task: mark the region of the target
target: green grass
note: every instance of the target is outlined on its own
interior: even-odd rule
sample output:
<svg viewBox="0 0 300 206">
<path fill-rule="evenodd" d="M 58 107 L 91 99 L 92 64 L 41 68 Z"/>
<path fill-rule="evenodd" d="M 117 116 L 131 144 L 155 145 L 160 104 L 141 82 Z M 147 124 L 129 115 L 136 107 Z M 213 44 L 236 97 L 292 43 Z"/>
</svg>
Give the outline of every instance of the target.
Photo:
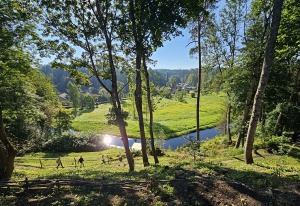
<svg viewBox="0 0 300 206">
<path fill-rule="evenodd" d="M 159 170 L 156 171 L 156 166 L 144 168 L 141 156 L 135 157 L 135 172 L 128 173 L 128 165 L 119 165 L 118 157 L 121 153 L 125 157 L 124 149 L 111 148 L 100 152 L 66 153 L 68 154 L 42 153 L 35 153 L 16 158 L 15 164 L 15 168 L 12 179 L 18 180 L 24 180 L 26 177 L 32 180 L 35 179 L 63 178 L 78 179 L 100 179 L 104 178 L 111 182 L 116 182 L 122 180 L 141 180 L 150 178 L 151 176 L 155 177 L 161 175 Z M 166 155 L 160 158 L 160 168 L 164 165 L 176 165 L 179 159 L 182 162 L 188 163 L 190 159 L 186 159 L 186 155 L 178 155 L 177 152 L 168 150 Z M 84 159 L 84 167 L 75 167 L 74 158 L 78 161 L 78 159 L 81 155 Z M 106 157 L 107 155 L 113 159 L 109 164 L 102 164 L 102 153 Z M 56 158 L 61 157 L 64 168 L 56 168 Z M 172 179 L 172 174 L 167 174 L 167 173 L 162 176 L 168 179 Z M 149 155 L 149 162 L 154 166 L 154 159 Z M 43 164 L 43 168 L 40 167 L 40 160 Z M 126 158 L 124 158 L 124 163 L 127 163 Z"/>
<path fill-rule="evenodd" d="M 285 147 L 285 153 L 280 153 L 280 152 L 272 154 L 268 152 L 264 149 L 257 149 L 258 154 L 253 153 L 254 164 L 249 165 L 245 164 L 244 159 L 243 149 L 241 148 L 236 149 L 231 146 L 226 146 L 223 144 L 226 137 L 224 136 L 219 136 L 215 138 L 205 142 L 201 145 L 205 155 L 204 160 L 207 162 L 211 162 L 215 165 L 218 165 L 230 171 L 227 175 L 230 179 L 234 179 L 239 180 L 246 179 L 254 186 L 265 186 L 263 185 L 256 185 L 262 182 L 267 174 L 268 178 L 267 181 L 272 182 L 274 178 L 292 178 L 300 179 L 300 166 L 299 162 L 300 154 L 300 149 L 299 145 L 294 144 L 285 142 L 280 144 Z M 256 141 L 256 145 L 259 145 L 263 140 L 257 137 Z M 250 176 L 253 175 L 253 178 Z"/>
<path fill-rule="evenodd" d="M 246 178 L 253 185 L 259 184 L 255 178 L 262 179 L 267 175 L 270 181 L 274 178 L 295 178 L 299 180 L 300 168 L 299 159 L 296 154 L 284 155 L 271 154 L 262 149 L 258 150 L 260 155 L 253 154 L 255 164 L 250 165 L 246 165 L 243 160 L 243 150 L 225 146 L 221 143 L 225 137 L 217 137 L 202 144 L 201 149 L 203 153 L 195 163 L 193 157 L 189 153 L 182 149 L 176 151 L 164 150 L 165 156 L 159 157 L 160 165 L 154 165 L 154 161 L 152 156 L 148 156 L 151 166 L 144 168 L 141 156 L 135 157 L 135 171 L 128 174 L 128 166 L 119 165 L 118 157 L 121 153 L 125 157 L 124 149 L 111 148 L 100 152 L 68 153 L 64 154 L 41 153 L 29 154 L 15 159 L 15 168 L 12 179 L 18 179 L 23 180 L 26 176 L 30 179 L 66 178 L 75 179 L 100 179 L 104 178 L 110 182 L 117 182 L 123 180 L 146 180 L 150 178 L 166 179 L 170 179 L 174 178 L 174 170 L 164 170 L 164 166 L 168 166 L 171 168 L 183 168 L 188 171 L 195 171 L 198 173 L 212 173 L 221 169 L 229 172 L 225 175 L 231 179 L 240 180 L 246 176 L 253 175 L 254 179 Z M 83 155 L 85 167 L 75 167 L 74 158 L 78 158 Z M 101 158 L 102 154 L 114 158 L 109 164 L 101 164 Z M 55 159 L 60 156 L 65 167 L 57 169 Z M 299 152 L 299 146 L 289 144 L 289 146 Z M 40 168 L 40 159 L 44 165 L 44 168 Z M 124 157 L 124 162 L 127 162 Z"/>
<path fill-rule="evenodd" d="M 62 193 L 58 193 L 54 190 L 44 191 L 30 198 L 36 200 L 42 205 L 65 205 L 76 202 L 80 205 L 99 205 L 97 201 L 101 201 L 105 200 L 106 205 L 126 205 L 115 202 L 120 198 L 130 205 L 144 205 L 149 194 L 159 198 L 155 200 L 156 205 L 162 205 L 177 197 L 178 192 L 183 192 L 179 187 L 165 181 L 166 180 L 172 181 L 177 174 L 182 172 L 188 180 L 198 183 L 203 182 L 207 188 L 213 187 L 211 195 L 219 189 L 222 193 L 229 187 L 236 189 L 234 185 L 229 185 L 234 182 L 240 182 L 239 186 L 245 185 L 249 188 L 256 188 L 253 190 L 263 191 L 271 189 L 275 191 L 284 185 L 288 188 L 295 188 L 300 183 L 299 144 L 284 143 L 285 148 L 287 148 L 288 153 L 284 155 L 271 154 L 262 149 L 257 150 L 261 155 L 254 154 L 254 164 L 247 166 L 243 160 L 243 149 L 234 149 L 234 147 L 223 144 L 226 137 L 220 136 L 211 140 L 205 141 L 201 146 L 202 155 L 200 155 L 194 163 L 192 155 L 182 148 L 176 151 L 164 150 L 165 155 L 159 158 L 160 164 L 154 165 L 152 156 L 148 156 L 151 165 L 148 167 L 144 167 L 142 161 L 142 157 L 135 157 L 135 172 L 128 172 L 128 165 L 120 166 L 117 158 L 120 154 L 124 155 L 124 149 L 111 148 L 100 152 L 70 153 L 61 154 L 49 153 L 40 153 L 30 154 L 16 158 L 14 172 L 11 180 L 24 180 L 26 176 L 28 180 L 53 179 L 65 179 L 104 182 L 109 184 L 114 183 L 118 183 L 123 180 L 127 182 L 131 180 L 147 182 L 151 179 L 164 181 L 154 185 L 151 191 L 146 187 L 139 191 L 132 190 L 134 185 L 118 188 L 113 187 L 108 191 L 106 187 L 95 189 L 62 186 Z M 0 201 L 8 205 L 14 205 L 13 203 L 19 201 L 20 196 L 14 194 L 10 196 L 0 194 Z M 188 190 L 180 197 L 187 197 L 181 200 L 187 203 L 182 205 L 196 205 L 190 198 Z M 81 155 L 85 160 L 85 167 L 75 167 L 74 158 L 78 159 Z M 107 155 L 115 160 L 108 164 L 101 164 L 101 155 Z M 61 157 L 64 168 L 56 168 L 55 158 Z M 246 195 L 249 189 L 240 191 L 237 189 L 234 195 Z M 219 188 L 217 183 L 219 180 L 226 181 L 227 184 L 222 184 Z M 44 168 L 40 168 L 40 159 L 44 165 Z M 223 199 L 229 198 L 225 192 Z M 124 188 L 128 190 L 123 194 Z M 134 192 L 134 196 L 130 195 Z M 238 205 L 236 201 L 234 205 Z"/>
<path fill-rule="evenodd" d="M 195 131 L 196 127 L 196 98 L 192 98 L 187 95 L 184 103 L 173 100 L 163 99 L 157 104 L 157 108 L 154 112 L 154 131 L 155 135 L 163 139 L 190 133 Z M 116 135 L 120 135 L 118 128 L 115 126 L 107 124 L 107 120 L 105 116 L 111 106 L 110 104 L 101 104 L 92 112 L 83 114 L 75 118 L 72 125 L 76 131 L 93 131 L 97 133 Z M 221 95 L 212 94 L 201 97 L 200 116 L 200 122 L 201 129 L 211 128 L 219 125 L 220 122 L 225 113 L 225 103 L 226 97 Z M 138 119 L 133 117 L 132 104 L 128 99 L 123 104 L 123 109 L 131 113 L 127 121 L 128 125 L 127 128 L 127 132 L 130 137 L 139 137 L 139 132 Z M 146 129 L 146 134 L 148 134 L 148 115 L 144 114 Z"/>
</svg>

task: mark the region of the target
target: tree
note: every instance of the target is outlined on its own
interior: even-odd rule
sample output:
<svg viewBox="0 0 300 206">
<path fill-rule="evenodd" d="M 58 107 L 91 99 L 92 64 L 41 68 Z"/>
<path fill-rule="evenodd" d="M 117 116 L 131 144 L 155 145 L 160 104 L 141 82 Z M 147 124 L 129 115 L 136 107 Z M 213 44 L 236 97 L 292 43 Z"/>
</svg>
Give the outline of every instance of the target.
<svg viewBox="0 0 300 206">
<path fill-rule="evenodd" d="M 197 78 L 198 76 L 197 83 L 197 91 L 196 120 L 196 140 L 200 142 L 200 104 L 202 73 L 202 49 L 201 40 L 203 37 L 203 31 L 202 31 L 205 25 L 208 16 L 207 12 L 200 11 L 196 11 L 196 14 L 193 15 L 193 22 L 197 24 L 191 28 L 190 33 L 192 34 L 192 38 L 197 45 L 196 48 L 192 48 L 190 52 L 191 54 L 196 53 L 197 53 L 198 57 L 198 73 Z M 209 3 L 208 1 L 204 1 L 203 6 L 204 10 L 208 8 Z"/>
<path fill-rule="evenodd" d="M 237 57 L 239 53 L 240 47 L 241 37 L 241 25 L 243 21 L 245 4 L 246 4 L 244 0 L 234 0 L 230 1 L 226 1 L 226 5 L 224 7 L 219 13 L 219 22 L 214 15 L 212 15 L 209 24 L 210 29 L 208 30 L 209 36 L 206 43 L 210 50 L 208 54 L 213 54 L 212 57 L 206 58 L 211 60 L 208 63 L 212 64 L 212 68 L 213 70 L 217 69 L 220 73 L 218 76 L 218 83 L 221 84 L 222 90 L 226 93 L 228 97 L 226 117 L 226 132 L 228 136 L 228 141 L 232 143 L 231 126 L 231 116 L 233 96 L 230 90 L 230 86 L 232 83 L 232 78 L 234 74 L 237 63 Z"/>
<path fill-rule="evenodd" d="M 242 116 L 239 120 L 238 133 L 238 137 L 235 145 L 235 149 L 239 147 L 241 143 L 244 147 L 244 141 L 247 130 L 247 125 L 246 125 L 249 120 L 251 105 L 253 102 L 253 98 L 257 85 L 260 69 L 262 65 L 263 61 L 263 56 L 265 47 L 267 40 L 267 36 L 269 32 L 270 16 L 270 9 L 268 5 L 263 1 L 253 1 L 251 5 L 251 12 L 247 16 L 246 22 L 243 24 L 248 25 L 245 32 L 244 40 L 243 44 L 246 46 L 242 50 L 240 67 L 243 68 L 243 72 L 237 72 L 238 75 L 235 75 L 233 81 L 234 83 L 231 90 L 235 97 L 235 105 L 245 105 L 242 109 Z M 237 114 L 241 109 L 237 106 L 236 106 Z"/>
<path fill-rule="evenodd" d="M 189 73 L 186 78 L 185 83 L 192 86 L 197 86 L 198 79 L 198 75 L 196 73 L 192 72 L 193 73 Z"/>
<path fill-rule="evenodd" d="M 7 51 L 4 56 L 12 58 L 12 61 L 5 60 L 2 52 L 0 63 L 1 61 L 1 68 L 0 72 L 1 80 L 0 91 L 1 95 L 0 102 L 0 179 L 8 179 L 10 178 L 14 168 L 14 159 L 17 153 L 17 148 L 13 144 L 11 140 L 9 139 L 7 134 L 4 120 L 4 116 L 3 112 L 8 109 L 12 108 L 14 112 L 14 109 L 11 107 L 14 106 L 14 108 L 18 107 L 17 103 L 21 103 L 15 100 L 27 100 L 28 95 L 29 91 L 25 89 L 30 89 L 25 87 L 25 82 L 19 68 L 15 68 L 13 64 L 15 60 L 19 60 L 13 55 L 17 52 L 15 51 L 10 51 L 9 56 Z M 22 69 L 27 70 L 28 64 L 21 66 Z M 24 63 L 24 61 L 21 62 Z"/>
<path fill-rule="evenodd" d="M 145 166 L 149 165 L 147 154 L 145 134 L 143 115 L 142 86 L 142 74 L 144 74 L 146 78 L 147 98 L 148 105 L 151 117 L 152 113 L 152 105 L 151 101 L 149 77 L 147 69 L 146 62 L 157 48 L 161 46 L 163 41 L 170 38 L 169 36 L 178 34 L 177 28 L 184 23 L 183 14 L 181 11 L 182 6 L 180 1 L 155 1 L 151 0 L 147 1 L 143 0 L 137 1 L 130 0 L 128 3 L 123 1 L 122 2 L 123 21 L 121 25 L 121 29 L 119 34 L 125 43 L 125 53 L 133 58 L 135 63 L 135 102 L 138 115 L 143 157 L 143 162 Z M 154 147 L 154 142 L 152 129 L 150 129 L 152 151 L 156 164 L 158 161 L 156 155 L 156 151 Z M 150 122 L 152 122 L 152 118 L 150 118 Z"/>
<path fill-rule="evenodd" d="M 270 79 L 270 83 L 275 84 L 274 93 L 269 89 L 266 90 L 266 94 L 279 96 L 276 102 L 276 106 L 273 111 L 270 112 L 272 116 L 267 120 L 273 119 L 268 126 L 271 134 L 280 135 L 284 132 L 293 132 L 293 139 L 296 140 L 299 135 L 300 125 L 299 121 L 300 116 L 299 99 L 299 91 L 300 85 L 299 46 L 299 34 L 300 30 L 299 26 L 300 10 L 300 2 L 293 0 L 286 0 L 283 9 L 281 22 L 278 35 L 278 44 L 276 48 L 276 72 L 273 71 L 272 74 L 276 73 L 276 75 L 271 75 Z M 275 100 L 270 98 L 270 100 L 265 100 L 270 104 Z"/>
<path fill-rule="evenodd" d="M 69 130 L 71 128 L 72 118 L 72 117 L 65 109 L 61 108 L 56 115 L 55 118 L 56 122 L 55 120 L 56 125 L 55 126 L 55 130 L 58 135 L 62 135 L 63 132 Z"/>
<path fill-rule="evenodd" d="M 83 94 L 82 97 L 83 101 L 82 99 L 82 107 L 88 108 L 89 109 L 93 111 L 95 107 L 95 102 L 93 96 L 89 94 Z"/>
<path fill-rule="evenodd" d="M 152 153 L 154 158 L 155 164 L 158 164 L 159 162 L 157 155 L 157 154 L 154 142 L 153 122 L 153 118 L 154 106 L 151 96 L 151 91 L 149 74 L 146 63 L 146 58 L 144 54 L 143 59 L 143 65 L 146 82 L 147 97 L 147 101 L 149 109 L 149 130 L 151 141 L 151 145 Z"/>
<path fill-rule="evenodd" d="M 25 112 L 29 110 L 31 105 L 26 104 L 33 98 L 33 87 L 30 83 L 30 80 L 26 76 L 32 69 L 29 59 L 29 55 L 24 52 L 25 45 L 31 45 L 30 42 L 34 42 L 35 32 L 34 34 L 33 12 L 31 11 L 31 7 L 28 7 L 27 2 L 21 2 L 12 0 L 0 2 L 0 70 L 0 149 L 0 180 L 4 179 L 8 179 L 11 177 L 14 167 L 14 160 L 17 153 L 17 150 L 8 135 L 5 120 L 5 114 L 8 110 L 12 111 L 22 108 L 21 111 Z M 28 111 L 27 115 L 31 113 Z"/>
<path fill-rule="evenodd" d="M 167 86 L 171 88 L 171 89 L 175 89 L 178 83 L 181 83 L 181 79 L 176 75 L 173 75 L 169 77 L 167 82 L 166 85 Z"/>
<path fill-rule="evenodd" d="M 281 17 L 282 8 L 283 4 L 283 0 L 274 0 L 273 5 L 272 24 L 271 22 L 270 34 L 266 48 L 264 56 L 264 62 L 263 62 L 261 74 L 258 87 L 254 99 L 253 108 L 247 134 L 245 150 L 244 155 L 246 164 L 252 164 L 253 162 L 252 152 L 254 140 L 255 133 L 260 112 L 263 96 L 265 90 L 268 82 L 269 75 L 271 70 L 272 64 L 275 48 Z"/>
<path fill-rule="evenodd" d="M 81 101 L 81 94 L 79 90 L 79 87 L 73 83 L 71 82 L 69 82 L 67 86 L 67 91 L 69 96 L 69 100 L 72 104 L 73 109 L 74 107 L 74 113 L 76 117 L 77 114 L 77 109 L 81 107 L 82 102 Z"/>
<path fill-rule="evenodd" d="M 102 103 L 105 102 L 110 102 L 111 96 L 109 92 L 103 88 L 101 88 L 98 93 L 99 97 L 98 95 L 98 101 Z"/>
<path fill-rule="evenodd" d="M 173 98 L 172 97 L 171 89 L 167 87 L 161 87 L 160 89 L 160 93 L 161 97 L 169 99 Z"/>
<path fill-rule="evenodd" d="M 109 122 L 118 125 L 122 139 L 130 171 L 134 171 L 134 161 L 131 153 L 129 147 L 128 139 L 124 114 L 121 103 L 119 93 L 122 88 L 118 87 L 117 70 L 123 68 L 127 68 L 121 58 L 118 57 L 120 42 L 116 33 L 119 28 L 118 24 L 120 12 L 118 12 L 118 1 L 82 0 L 61 1 L 57 0 L 53 1 L 39 0 L 37 2 L 40 8 L 43 8 L 43 17 L 42 17 L 44 29 L 43 33 L 46 37 L 52 35 L 53 39 L 49 40 L 49 45 L 57 56 L 52 66 L 65 69 L 80 82 L 86 83 L 86 76 L 79 71 L 79 67 L 88 69 L 89 73 L 96 77 L 101 86 L 111 95 L 112 105 L 112 109 L 114 120 Z M 80 59 L 75 54 L 75 49 L 82 51 Z M 110 87 L 104 85 L 104 80 L 110 80 Z"/>
<path fill-rule="evenodd" d="M 53 121 L 58 105 L 58 101 L 56 93 L 53 86 L 48 79 L 43 76 L 39 70 L 32 68 L 30 58 L 21 49 L 9 48 L 1 55 L 0 86 L 0 109 L 1 117 L 0 124 L 1 129 L 0 150 L 1 167 L 0 172 L 0 179 L 9 178 L 13 169 L 14 156 L 19 152 L 31 151 L 38 148 L 53 126 Z"/>
</svg>

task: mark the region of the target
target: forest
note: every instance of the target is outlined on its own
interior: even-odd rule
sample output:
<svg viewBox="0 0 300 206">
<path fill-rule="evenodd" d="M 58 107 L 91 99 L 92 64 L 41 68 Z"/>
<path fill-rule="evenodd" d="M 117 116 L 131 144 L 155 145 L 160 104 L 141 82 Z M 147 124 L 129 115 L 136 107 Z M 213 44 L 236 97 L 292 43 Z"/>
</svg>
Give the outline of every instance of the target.
<svg viewBox="0 0 300 206">
<path fill-rule="evenodd" d="M 76 179 L 83 176 L 88 179 L 99 178 L 96 171 L 84 167 L 84 175 L 76 166 L 77 175 L 71 176 L 72 170 L 52 176 L 29 174 L 20 165 L 20 160 L 37 156 L 43 169 L 42 161 L 64 155 L 65 161 L 74 166 L 71 154 L 78 152 L 93 159 L 100 155 L 87 152 L 107 151 L 110 156 L 121 156 L 125 166 L 106 170 L 107 176 L 98 173 L 111 182 L 114 176 L 116 181 L 131 180 L 151 182 L 146 189 L 158 194 L 162 199 L 143 200 L 147 193 L 137 194 L 139 202 L 134 202 L 126 189 L 120 194 L 111 193 L 125 198 L 113 200 L 105 196 L 105 205 L 125 205 L 129 204 L 162 205 L 170 203 L 171 199 L 178 199 L 172 205 L 223 205 L 256 205 L 293 205 L 299 200 L 300 110 L 300 2 L 296 0 L 132 0 L 125 1 L 115 0 L 30 0 L 26 1 L 9 0 L 0 2 L 0 193 L 0 201 L 11 202 L 3 190 L 1 182 L 30 176 L 34 179 L 57 177 Z M 281 190 L 282 194 L 289 191 L 289 199 L 284 199 L 273 190 L 271 196 L 251 199 L 255 190 L 243 192 L 248 195 L 246 200 L 241 197 L 230 202 L 228 197 L 215 195 L 211 200 L 200 192 L 191 198 L 182 194 L 196 188 L 190 185 L 183 192 L 176 183 L 152 186 L 152 176 L 156 180 L 163 180 L 182 175 L 188 180 L 187 175 L 193 176 L 192 182 L 200 176 L 202 181 L 207 181 L 206 175 L 220 176 L 246 184 L 253 178 L 257 181 L 250 184 L 266 189 L 275 188 L 283 181 L 297 188 L 290 191 Z M 198 60 L 198 68 L 182 69 L 151 69 L 153 53 L 166 42 L 182 34 L 183 29 L 189 30 L 191 48 L 189 55 Z M 105 118 L 105 126 L 113 125 L 122 141 L 122 149 L 109 149 L 94 131 L 76 130 L 92 123 L 80 121 L 89 114 L 99 115 L 99 119 Z M 157 147 L 157 140 L 196 131 L 196 137 L 187 145 L 161 157 L 162 149 Z M 203 141 L 200 130 L 221 126 L 225 133 L 209 141 Z M 135 136 L 140 138 L 141 150 L 137 152 L 130 148 L 129 141 L 134 123 Z M 78 205 L 99 205 L 95 196 L 89 193 L 90 197 L 85 204 L 83 199 L 78 200 Z M 179 124 L 166 124 L 173 115 Z M 68 150 L 59 150 L 60 145 L 68 145 Z M 176 131 L 180 126 L 188 128 L 184 132 Z M 50 64 L 44 64 L 44 58 L 52 59 Z M 247 170 L 250 166 L 254 171 L 248 176 Z M 271 181 L 274 176 L 278 179 L 278 185 Z M 67 205 L 71 202 L 58 202 L 57 205 Z M 170 105 L 175 105 L 171 111 L 166 107 Z M 188 122 L 182 115 L 189 114 Z M 266 169 L 255 169 L 258 165 Z M 271 174 L 265 178 L 264 172 Z M 55 201 L 60 201 L 56 193 Z M 40 202 L 42 206 L 50 202 Z M 231 165 L 232 158 L 236 163 Z"/>
</svg>

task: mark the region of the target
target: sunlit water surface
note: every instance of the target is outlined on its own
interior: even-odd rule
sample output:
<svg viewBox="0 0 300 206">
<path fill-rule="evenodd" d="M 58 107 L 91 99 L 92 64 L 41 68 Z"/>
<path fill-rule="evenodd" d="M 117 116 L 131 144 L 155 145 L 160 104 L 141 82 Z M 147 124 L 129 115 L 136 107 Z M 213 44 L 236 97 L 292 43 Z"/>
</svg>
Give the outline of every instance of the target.
<svg viewBox="0 0 300 206">
<path fill-rule="evenodd" d="M 196 132 L 193 133 L 190 133 L 190 134 L 172 138 L 167 140 L 163 140 L 156 142 L 159 144 L 165 149 L 170 149 L 174 150 L 179 147 L 184 145 L 190 142 L 191 137 L 194 141 L 196 137 Z M 123 143 L 121 139 L 121 137 L 105 134 L 101 136 L 103 136 L 103 142 L 107 145 L 111 147 L 123 147 Z M 215 128 L 211 128 L 213 129 L 208 129 L 200 131 L 200 136 L 201 140 L 211 139 L 216 136 L 222 133 L 221 129 Z M 142 140 L 138 139 L 129 138 L 129 148 L 130 146 L 131 148 L 134 143 L 140 143 L 141 141 Z"/>
</svg>

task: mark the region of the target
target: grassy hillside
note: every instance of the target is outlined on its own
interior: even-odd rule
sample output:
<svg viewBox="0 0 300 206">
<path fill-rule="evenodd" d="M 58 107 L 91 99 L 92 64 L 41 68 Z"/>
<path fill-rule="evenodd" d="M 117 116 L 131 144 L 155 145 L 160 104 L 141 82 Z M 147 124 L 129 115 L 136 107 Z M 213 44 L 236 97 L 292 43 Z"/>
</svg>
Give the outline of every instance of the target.
<svg viewBox="0 0 300 206">
<path fill-rule="evenodd" d="M 18 192 L 7 195 L 0 193 L 0 203 L 7 205 L 292 205 L 297 205 L 300 200 L 299 192 L 300 180 L 300 167 L 299 163 L 300 153 L 299 143 L 293 144 L 286 141 L 279 141 L 280 151 L 271 153 L 259 148 L 254 156 L 255 164 L 246 165 L 243 160 L 243 151 L 223 144 L 226 137 L 217 137 L 202 144 L 202 155 L 197 157 L 195 163 L 191 154 L 183 148 L 176 151 L 164 150 L 165 155 L 159 158 L 160 164 L 154 166 L 152 157 L 148 156 L 152 166 L 143 167 L 141 156 L 135 156 L 135 171 L 128 173 L 128 165 L 119 165 L 117 158 L 120 154 L 125 155 L 123 149 L 110 149 L 98 152 L 55 154 L 39 153 L 27 155 L 17 159 L 12 179 L 15 181 L 22 180 L 26 177 L 30 180 L 47 180 L 52 181 L 57 179 L 62 182 L 70 182 L 65 185 L 61 184 L 59 192 L 55 186 L 49 188 L 38 186 L 29 192 Z M 75 167 L 74 158 L 78 159 L 82 155 L 86 163 L 84 167 Z M 101 155 L 112 157 L 110 164 L 101 164 Z M 65 168 L 56 168 L 55 158 L 60 156 Z M 263 139 L 258 139 L 256 145 L 263 144 Z M 40 169 L 40 159 L 45 167 Z M 81 184 L 76 186 L 70 186 L 71 183 Z M 100 184 L 96 187 L 90 187 L 95 183 Z"/>
<path fill-rule="evenodd" d="M 300 179 L 300 166 L 299 162 L 300 156 L 300 143 L 294 144 L 286 142 L 281 142 L 277 140 L 276 143 L 283 149 L 270 153 L 263 149 L 258 149 L 257 153 L 253 154 L 255 164 L 247 165 L 243 162 L 243 148 L 236 149 L 228 145 L 224 144 L 226 136 L 218 136 L 219 137 L 203 142 L 201 146 L 201 156 L 199 153 L 195 163 L 191 153 L 183 147 L 173 151 L 167 149 L 162 151 L 166 155 L 159 157 L 160 166 L 178 167 L 182 167 L 188 170 L 196 170 L 201 173 L 211 173 L 218 169 L 231 170 L 233 174 L 227 174 L 230 176 L 237 173 L 231 179 L 240 179 L 238 172 L 261 173 L 261 175 L 267 174 L 276 177 L 286 177 Z M 135 172 L 128 174 L 128 165 L 124 166 L 119 166 L 118 156 L 123 155 L 124 159 L 124 163 L 127 163 L 125 156 L 124 148 L 110 148 L 109 149 L 97 152 L 61 153 L 39 153 L 29 154 L 16 159 L 16 168 L 12 179 L 22 179 L 26 177 L 33 179 L 56 178 L 82 178 L 89 179 L 105 177 L 108 181 L 117 182 L 124 179 L 141 180 L 146 179 L 154 175 L 161 175 L 156 173 L 152 156 L 147 157 L 152 166 L 144 168 L 142 161 L 141 153 L 139 151 L 135 158 Z M 85 168 L 75 167 L 74 158 L 78 159 L 81 155 L 85 160 Z M 55 159 L 61 157 L 64 168 L 56 169 L 56 164 Z M 102 164 L 102 155 L 111 158 L 110 164 Z M 255 147 L 260 147 L 263 143 L 263 139 L 257 139 L 255 143 Z M 246 179 L 254 185 L 261 184 L 256 180 Z M 171 178 L 175 174 L 169 174 L 169 177 L 164 175 L 160 176 L 160 179 L 165 178 Z M 40 169 L 40 159 L 45 167 Z"/>
<path fill-rule="evenodd" d="M 191 98 L 188 94 L 184 102 L 179 102 L 174 100 L 164 99 L 157 103 L 157 108 L 154 112 L 154 134 L 160 138 L 168 138 L 185 134 L 195 131 L 196 127 L 196 98 Z M 115 135 L 120 135 L 117 126 L 107 125 L 107 120 L 105 116 L 111 106 L 110 104 L 102 104 L 92 112 L 83 114 L 75 118 L 72 125 L 75 130 L 80 131 L 93 131 L 97 133 L 105 133 Z M 212 94 L 201 97 L 200 117 L 201 119 L 201 129 L 211 128 L 219 125 L 225 112 L 224 112 L 226 97 L 221 95 Z M 123 102 L 123 109 L 131 114 L 130 115 L 127 121 L 128 125 L 127 130 L 129 136 L 134 137 L 139 137 L 139 133 L 138 120 L 133 117 L 132 103 L 128 100 Z M 145 131 L 148 131 L 147 126 Z M 145 113 L 145 119 L 147 116 Z"/>
</svg>

